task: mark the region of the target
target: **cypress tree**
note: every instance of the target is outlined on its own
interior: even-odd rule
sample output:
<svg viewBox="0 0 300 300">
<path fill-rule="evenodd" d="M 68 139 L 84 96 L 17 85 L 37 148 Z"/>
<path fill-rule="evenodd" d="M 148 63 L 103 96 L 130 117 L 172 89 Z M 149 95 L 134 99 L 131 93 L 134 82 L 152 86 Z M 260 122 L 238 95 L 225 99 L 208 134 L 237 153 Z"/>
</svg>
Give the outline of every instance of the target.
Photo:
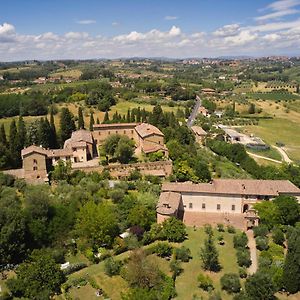
<svg viewBox="0 0 300 300">
<path fill-rule="evenodd" d="M 84 129 L 85 125 L 84 127 L 84 121 L 82 108 L 80 106 L 78 109 L 78 129 Z"/>
<path fill-rule="evenodd" d="M 142 122 L 147 122 L 147 113 L 145 109 L 146 108 L 143 108 L 141 114 L 142 118 Z"/>
<path fill-rule="evenodd" d="M 287 291 L 291 293 L 295 293 L 299 291 L 300 291 L 300 230 L 299 228 L 295 228 L 292 233 L 288 239 L 288 249 L 284 265 L 283 272 L 283 277 L 284 285 Z"/>
<path fill-rule="evenodd" d="M 51 130 L 50 139 L 50 148 L 54 149 L 58 147 L 57 138 L 56 130 L 54 120 L 54 114 L 52 106 L 51 105 L 50 114 L 50 126 Z"/>
<path fill-rule="evenodd" d="M 130 109 L 128 109 L 127 113 L 126 122 L 129 123 L 131 122 L 131 116 Z"/>
<path fill-rule="evenodd" d="M 96 123 L 96 124 L 100 124 L 100 121 L 98 117 L 97 116 Z"/>
<path fill-rule="evenodd" d="M 22 116 L 20 114 L 18 121 L 18 130 L 17 137 L 18 145 L 17 149 L 19 152 L 25 147 L 26 139 L 26 128 L 25 123 Z"/>
<path fill-rule="evenodd" d="M 142 118 L 141 114 L 141 110 L 140 107 L 138 107 L 136 117 L 136 122 L 140 123 L 141 121 L 141 116 Z"/>
<path fill-rule="evenodd" d="M 38 136 L 39 144 L 45 148 L 50 148 L 51 138 L 51 127 L 49 122 L 47 118 L 41 118 L 40 121 L 38 129 Z"/>
<path fill-rule="evenodd" d="M 202 248 L 201 249 L 200 255 L 202 260 L 204 269 L 207 270 L 216 272 L 220 270 L 220 264 L 218 258 L 218 252 L 214 244 L 213 238 L 213 234 L 212 230 L 210 230 L 206 232 L 208 236 L 204 243 L 204 247 Z"/>
<path fill-rule="evenodd" d="M 133 123 L 136 121 L 136 117 L 134 112 L 132 109 L 131 113 L 130 122 L 134 122 Z"/>
<path fill-rule="evenodd" d="M 91 112 L 90 115 L 90 119 L 89 130 L 92 131 L 93 131 L 93 125 L 95 124 L 93 114 L 93 112 Z"/>
<path fill-rule="evenodd" d="M 8 143 L 5 130 L 4 124 L 1 124 L 0 131 L 0 144 L 1 144 L 6 147 L 8 146 Z"/>
<path fill-rule="evenodd" d="M 109 121 L 109 116 L 108 111 L 106 111 L 104 116 L 103 123 L 104 124 L 105 124 L 109 123 L 110 119 Z"/>
<path fill-rule="evenodd" d="M 21 155 L 18 151 L 18 141 L 17 139 L 18 135 L 16 123 L 14 119 L 13 119 L 10 125 L 9 136 L 9 148 L 11 156 L 13 159 L 13 166 L 16 167 L 20 164 L 21 159 Z"/>
<path fill-rule="evenodd" d="M 76 130 L 75 122 L 74 121 L 73 116 L 69 110 L 68 108 L 62 108 L 61 112 L 60 125 L 60 132 L 61 144 L 62 146 L 64 142 L 71 137 L 72 132 Z"/>
</svg>

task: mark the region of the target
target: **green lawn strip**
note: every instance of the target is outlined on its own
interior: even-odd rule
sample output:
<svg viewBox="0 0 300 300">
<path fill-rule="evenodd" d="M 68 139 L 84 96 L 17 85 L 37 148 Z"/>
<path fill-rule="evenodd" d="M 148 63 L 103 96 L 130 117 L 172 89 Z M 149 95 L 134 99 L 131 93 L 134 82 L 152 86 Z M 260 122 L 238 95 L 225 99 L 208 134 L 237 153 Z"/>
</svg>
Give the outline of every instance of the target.
<svg viewBox="0 0 300 300">
<path fill-rule="evenodd" d="M 275 148 L 271 147 L 267 150 L 260 150 L 248 149 L 247 147 L 247 151 L 252 153 L 255 154 L 269 158 L 280 161 L 282 160 L 282 158 L 280 154 Z"/>
<path fill-rule="evenodd" d="M 207 299 L 209 293 L 202 291 L 199 287 L 198 289 L 197 277 L 199 273 L 204 272 L 202 268 L 199 253 L 206 236 L 204 232 L 204 228 L 198 228 L 195 232 L 192 227 L 188 229 L 189 238 L 182 244 L 190 249 L 193 258 L 187 263 L 182 263 L 184 271 L 176 280 L 176 290 L 178 295 L 176 299 L 180 300 L 191 299 L 193 295 L 201 296 Z M 207 274 L 211 277 L 214 283 L 215 291 L 219 291 L 221 293 L 222 299 L 232 299 L 232 296 L 227 294 L 226 292 L 221 291 L 220 280 L 223 274 L 232 272 L 234 273 L 238 273 L 238 266 L 236 262 L 236 252 L 233 246 L 233 235 L 226 232 L 220 233 L 214 230 L 215 238 L 222 234 L 226 245 L 222 246 L 218 245 L 216 240 L 218 252 L 219 250 L 219 259 L 223 268 L 219 273 L 205 272 Z"/>
<path fill-rule="evenodd" d="M 276 142 L 280 142 L 284 143 L 287 153 L 292 160 L 300 160 L 300 122 L 296 122 L 286 119 L 278 118 L 274 118 L 276 119 L 260 120 L 257 126 L 246 127 L 249 132 L 253 133 L 261 138 L 268 143 L 272 145 L 276 145 Z"/>
</svg>

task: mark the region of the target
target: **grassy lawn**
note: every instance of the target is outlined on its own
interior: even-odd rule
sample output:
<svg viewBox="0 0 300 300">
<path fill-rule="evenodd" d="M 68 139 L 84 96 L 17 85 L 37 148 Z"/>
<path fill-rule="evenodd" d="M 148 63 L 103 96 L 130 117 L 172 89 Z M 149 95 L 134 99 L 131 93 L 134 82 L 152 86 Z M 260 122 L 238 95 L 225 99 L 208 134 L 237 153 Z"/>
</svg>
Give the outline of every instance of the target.
<svg viewBox="0 0 300 300">
<path fill-rule="evenodd" d="M 258 126 L 246 126 L 247 132 L 251 132 L 260 137 L 268 143 L 274 145 L 279 141 L 285 143 L 285 148 L 288 154 L 291 159 L 296 161 L 300 161 L 300 121 L 296 122 L 293 120 L 277 118 L 273 119 L 265 120 L 260 120 Z"/>
<path fill-rule="evenodd" d="M 300 99 L 300 96 L 296 94 L 289 93 L 271 92 L 262 93 L 258 92 L 254 92 L 256 93 L 247 93 L 247 96 L 252 99 L 260 99 L 265 100 L 282 101 L 291 100 Z"/>
<path fill-rule="evenodd" d="M 65 69 L 61 70 L 57 70 L 55 73 L 51 73 L 50 76 L 56 77 L 60 76 L 72 78 L 77 79 L 81 76 L 82 72 L 80 70 L 76 69 L 64 70 Z"/>
<path fill-rule="evenodd" d="M 182 263 L 184 271 L 176 280 L 176 290 L 178 294 L 176 299 L 183 300 L 191 299 L 194 294 L 207 300 L 208 293 L 198 288 L 197 279 L 198 274 L 202 272 L 201 262 L 199 254 L 200 248 L 201 248 L 206 237 L 206 235 L 203 228 L 198 228 L 195 232 L 192 228 L 188 228 L 188 232 L 189 238 L 182 244 L 190 249 L 193 258 L 187 263 Z M 233 235 L 226 232 L 222 233 L 226 245 L 223 246 L 217 245 L 219 253 L 219 259 L 223 269 L 219 273 L 206 272 L 212 279 L 214 282 L 215 290 L 220 291 L 222 299 L 232 299 L 232 296 L 227 294 L 226 292 L 221 292 L 220 284 L 220 279 L 224 273 L 232 272 L 237 274 L 238 270 L 238 266 L 236 262 L 236 255 L 233 246 Z M 214 229 L 215 237 L 221 234 Z"/>
<path fill-rule="evenodd" d="M 252 153 L 255 154 L 266 157 L 276 160 L 281 161 L 282 158 L 280 154 L 275 148 L 271 147 L 270 148 L 269 150 L 260 150 L 248 149 L 247 147 L 247 151 Z"/>
</svg>

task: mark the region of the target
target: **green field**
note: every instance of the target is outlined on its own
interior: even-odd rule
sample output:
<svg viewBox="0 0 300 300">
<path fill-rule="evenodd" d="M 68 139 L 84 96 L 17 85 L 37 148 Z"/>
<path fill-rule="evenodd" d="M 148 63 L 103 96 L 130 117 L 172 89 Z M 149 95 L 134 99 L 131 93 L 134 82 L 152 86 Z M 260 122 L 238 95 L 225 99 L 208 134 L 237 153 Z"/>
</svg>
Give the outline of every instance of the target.
<svg viewBox="0 0 300 300">
<path fill-rule="evenodd" d="M 284 143 L 287 153 L 291 159 L 296 161 L 300 161 L 300 122 L 293 121 L 288 119 L 276 118 L 274 119 L 260 120 L 258 126 L 246 126 L 248 133 L 252 133 L 260 137 L 269 144 L 274 145 L 279 141 Z"/>
<path fill-rule="evenodd" d="M 271 92 L 262 93 L 258 92 L 254 92 L 256 93 L 247 93 L 247 96 L 251 99 L 257 100 L 259 99 L 264 100 L 283 101 L 287 101 L 300 99 L 300 95 L 289 93 Z"/>
<path fill-rule="evenodd" d="M 261 150 L 247 149 L 247 151 L 258 155 L 270 158 L 276 160 L 281 161 L 282 158 L 280 154 L 275 148 L 271 147 L 270 148 L 269 150 Z"/>
<path fill-rule="evenodd" d="M 198 288 L 197 281 L 198 274 L 203 271 L 201 266 L 201 262 L 199 254 L 200 249 L 203 245 L 204 240 L 207 236 L 204 232 L 204 228 L 198 228 L 196 231 L 192 228 L 187 228 L 188 238 L 181 244 L 191 249 L 192 259 L 187 263 L 182 263 L 183 272 L 176 280 L 176 290 L 178 295 L 175 299 L 182 300 L 192 299 L 192 295 L 202 296 L 206 300 L 209 294 Z M 88 276 L 94 279 L 97 283 L 108 295 L 113 300 L 117 300 L 121 299 L 120 294 L 128 289 L 128 283 L 120 276 L 107 277 L 104 273 L 104 262 L 102 262 L 97 265 L 92 265 L 80 271 L 70 275 L 70 278 L 85 276 Z M 233 235 L 226 232 L 221 234 L 224 235 L 225 245 L 223 246 L 217 245 L 220 262 L 222 266 L 222 270 L 218 273 L 206 272 L 214 281 L 215 290 L 221 293 L 222 299 L 226 300 L 232 299 L 232 296 L 220 290 L 220 278 L 225 273 L 231 272 L 238 273 L 238 266 L 236 262 L 236 255 L 233 246 Z M 87 299 L 87 296 L 92 297 L 90 299 L 94 299 L 95 290 L 88 285 L 77 289 L 73 288 L 70 291 L 73 296 L 80 300 Z M 171 275 L 169 267 L 169 263 L 167 260 L 160 258 L 155 255 L 150 256 L 164 273 Z M 123 259 L 129 256 L 130 251 L 117 256 L 116 259 Z M 215 230 L 215 237 L 217 237 L 220 233 Z M 64 299 L 61 295 L 58 299 Z M 179 246 L 178 244 L 174 244 L 175 246 Z"/>
</svg>

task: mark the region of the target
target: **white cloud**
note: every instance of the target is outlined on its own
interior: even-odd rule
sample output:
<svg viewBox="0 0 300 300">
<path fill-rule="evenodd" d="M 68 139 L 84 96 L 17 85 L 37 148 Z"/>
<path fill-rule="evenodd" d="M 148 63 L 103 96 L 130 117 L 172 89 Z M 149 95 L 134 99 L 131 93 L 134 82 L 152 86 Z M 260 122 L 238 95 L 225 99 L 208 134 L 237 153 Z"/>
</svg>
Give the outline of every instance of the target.
<svg viewBox="0 0 300 300">
<path fill-rule="evenodd" d="M 229 36 L 236 35 L 239 31 L 240 27 L 239 24 L 228 24 L 230 25 L 226 25 L 218 29 L 214 32 L 212 33 L 216 36 L 224 37 Z"/>
<path fill-rule="evenodd" d="M 169 35 L 172 36 L 177 36 L 181 34 L 181 29 L 179 27 L 173 26 L 172 27 L 169 32 Z"/>
<path fill-rule="evenodd" d="M 89 19 L 85 20 L 80 20 L 76 22 L 77 24 L 86 25 L 94 24 L 97 22 L 94 20 Z"/>
<path fill-rule="evenodd" d="M 165 16 L 164 19 L 168 21 L 176 20 L 179 18 L 176 16 Z"/>
<path fill-rule="evenodd" d="M 119 26 L 120 25 L 119 22 L 115 22 L 117 21 L 113 22 L 112 21 L 112 26 Z"/>
<path fill-rule="evenodd" d="M 87 38 L 88 37 L 88 33 L 84 32 L 69 32 L 65 34 L 65 37 L 68 39 L 72 39 L 76 40 L 84 38 Z"/>
<path fill-rule="evenodd" d="M 268 5 L 267 8 L 271 9 L 275 11 L 285 10 L 296 6 L 300 5 L 300 0 L 278 0 L 280 1 L 276 1 Z"/>
<path fill-rule="evenodd" d="M 261 16 L 256 17 L 253 19 L 260 22 L 274 19 L 279 19 L 285 16 L 292 15 L 299 13 L 299 10 L 295 9 L 296 6 L 300 5 L 300 0 L 280 0 L 272 3 L 263 9 L 259 10 L 263 12 L 267 10 L 272 12 L 270 12 Z"/>
<path fill-rule="evenodd" d="M 18 34 L 13 25 L 6 23 L 0 26 L 0 60 L 5 61 L 28 59 L 59 59 L 94 58 L 105 57 L 109 58 L 139 56 L 157 56 L 178 57 L 234 55 L 253 55 L 262 54 L 266 55 L 295 53 L 300 47 L 300 19 L 287 22 L 281 21 L 249 26 L 243 26 L 239 24 L 228 24 L 217 29 L 213 32 L 196 32 L 186 33 L 180 27 L 172 26 L 169 30 L 163 31 L 156 28 L 145 32 L 133 31 L 120 35 L 112 36 L 90 35 L 86 32 L 68 32 L 64 34 L 57 34 L 53 32 L 47 32 L 37 35 Z"/>
<path fill-rule="evenodd" d="M 2 24 L 4 25 L 0 25 L 0 42 L 5 43 L 13 42 L 15 39 L 15 29 L 13 25 L 6 23 Z"/>
</svg>

